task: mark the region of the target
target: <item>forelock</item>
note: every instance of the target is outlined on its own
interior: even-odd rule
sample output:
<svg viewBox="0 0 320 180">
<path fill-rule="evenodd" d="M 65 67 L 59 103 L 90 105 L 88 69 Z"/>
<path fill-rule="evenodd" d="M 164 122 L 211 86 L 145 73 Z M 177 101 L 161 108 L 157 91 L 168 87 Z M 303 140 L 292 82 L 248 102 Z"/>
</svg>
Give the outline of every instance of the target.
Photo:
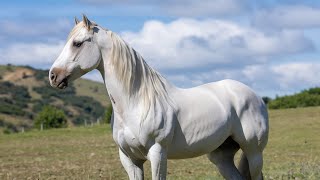
<svg viewBox="0 0 320 180">
<path fill-rule="evenodd" d="M 80 32 L 81 30 L 81 29 L 85 28 L 85 26 L 83 22 L 84 21 L 82 21 L 78 23 L 72 30 L 69 34 L 68 36 L 68 40 L 76 34 Z"/>
</svg>

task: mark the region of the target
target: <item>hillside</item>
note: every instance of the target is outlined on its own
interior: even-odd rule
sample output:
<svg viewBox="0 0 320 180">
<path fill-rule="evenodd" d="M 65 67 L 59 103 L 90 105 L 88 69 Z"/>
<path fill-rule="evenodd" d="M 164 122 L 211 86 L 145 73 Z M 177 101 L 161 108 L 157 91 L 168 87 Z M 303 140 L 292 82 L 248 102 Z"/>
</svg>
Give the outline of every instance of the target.
<svg viewBox="0 0 320 180">
<path fill-rule="evenodd" d="M 69 87 L 64 90 L 55 89 L 50 86 L 48 80 L 48 70 L 40 70 L 29 67 L 22 66 L 2 65 L 0 68 L 0 129 L 6 129 L 12 132 L 20 131 L 22 128 L 27 129 L 32 128 L 33 121 L 37 114 L 44 106 L 49 105 L 54 106 L 64 111 L 68 118 L 68 122 L 69 126 L 80 125 L 86 121 L 87 123 L 94 122 L 103 115 L 107 107 L 110 106 L 110 102 L 107 96 L 107 92 L 103 84 L 85 79 L 79 79 L 69 85 Z"/>
</svg>

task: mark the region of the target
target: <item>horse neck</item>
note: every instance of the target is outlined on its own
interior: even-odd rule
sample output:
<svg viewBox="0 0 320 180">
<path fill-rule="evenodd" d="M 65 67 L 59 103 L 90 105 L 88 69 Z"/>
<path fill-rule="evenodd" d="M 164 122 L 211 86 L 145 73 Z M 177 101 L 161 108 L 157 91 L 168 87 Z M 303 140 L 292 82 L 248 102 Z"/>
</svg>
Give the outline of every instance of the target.
<svg viewBox="0 0 320 180">
<path fill-rule="evenodd" d="M 129 96 L 124 90 L 123 92 L 123 87 L 122 85 L 113 72 L 112 68 L 109 67 L 107 61 L 108 60 L 102 59 L 100 64 L 97 69 L 99 70 L 101 74 L 108 93 L 109 98 L 112 104 L 114 111 L 123 112 L 129 105 L 129 101 L 127 100 Z"/>
<path fill-rule="evenodd" d="M 105 49 L 107 50 L 102 50 L 102 59 L 100 64 L 98 68 L 102 75 L 111 101 L 113 106 L 114 110 L 122 113 L 129 109 L 138 109 L 146 104 L 146 101 L 150 101 L 150 94 L 146 94 L 149 96 L 141 97 L 144 92 L 139 92 L 144 90 L 147 91 L 159 91 L 165 91 L 164 94 L 156 94 L 162 96 L 166 96 L 167 91 L 176 88 L 163 78 L 156 72 L 146 64 L 146 62 L 142 59 L 138 62 L 134 62 L 135 65 L 139 65 L 140 67 L 135 68 L 134 74 L 128 74 L 129 78 L 134 77 L 135 80 L 131 82 L 130 86 L 133 86 L 128 91 L 128 84 L 119 78 L 119 72 L 117 72 L 118 68 L 115 68 L 112 62 L 110 48 L 109 50 Z M 161 80 L 161 84 L 157 83 L 160 87 L 154 87 L 156 84 L 143 84 L 145 83 L 140 76 L 148 74 L 148 72 L 157 77 L 152 77 L 161 79 L 147 79 L 149 81 L 159 81 Z M 123 60 L 121 59 L 117 59 L 118 62 Z M 150 90 L 147 88 L 155 88 Z M 164 89 L 158 89 L 162 87 Z M 145 76 L 142 77 L 146 78 Z"/>
</svg>

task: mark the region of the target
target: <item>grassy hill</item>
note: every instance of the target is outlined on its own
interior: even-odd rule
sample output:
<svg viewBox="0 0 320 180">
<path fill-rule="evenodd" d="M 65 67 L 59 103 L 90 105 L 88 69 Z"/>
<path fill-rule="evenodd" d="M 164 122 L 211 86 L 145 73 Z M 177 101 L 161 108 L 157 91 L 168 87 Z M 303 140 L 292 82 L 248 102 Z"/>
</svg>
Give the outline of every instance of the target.
<svg viewBox="0 0 320 180">
<path fill-rule="evenodd" d="M 69 125 L 71 126 L 83 124 L 85 120 L 89 123 L 95 121 L 104 114 L 106 107 L 110 106 L 110 102 L 108 98 L 106 89 L 102 83 L 100 83 L 84 79 L 77 79 L 74 83 L 70 84 L 68 88 L 64 90 L 58 90 L 50 87 L 48 80 L 48 70 L 40 70 L 29 67 L 22 66 L 0 65 L 0 135 L 3 130 L 7 132 L 14 132 L 19 131 L 23 128 L 28 129 L 32 128 L 33 122 L 34 119 L 43 106 L 48 105 L 54 106 L 64 111 L 68 118 Z"/>
<path fill-rule="evenodd" d="M 89 128 L 77 127 L 44 131 L 35 131 L 24 133 L 6 135 L 0 136 L 0 179 L 127 179 L 127 176 L 120 163 L 117 148 L 113 141 L 110 128 L 106 124 Z M 312 107 L 310 108 L 303 108 L 279 110 L 270 110 L 270 131 L 268 144 L 264 152 L 264 167 L 263 171 L 266 179 L 308 179 L 313 180 L 320 179 L 320 138 L 319 134 L 320 124 L 320 107 Z M 168 179 L 223 179 L 218 173 L 216 167 L 211 164 L 204 155 L 195 159 L 177 160 L 170 160 L 168 163 Z M 146 179 L 151 179 L 150 164 L 148 161 L 145 166 Z"/>
</svg>

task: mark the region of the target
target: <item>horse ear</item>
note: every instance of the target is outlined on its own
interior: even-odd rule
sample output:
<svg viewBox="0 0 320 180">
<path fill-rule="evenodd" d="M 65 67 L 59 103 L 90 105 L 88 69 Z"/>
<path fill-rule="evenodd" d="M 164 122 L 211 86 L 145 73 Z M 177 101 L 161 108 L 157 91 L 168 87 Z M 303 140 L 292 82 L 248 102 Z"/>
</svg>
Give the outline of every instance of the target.
<svg viewBox="0 0 320 180">
<path fill-rule="evenodd" d="M 85 26 L 89 32 L 91 25 L 91 23 L 87 17 L 83 14 L 83 21 L 85 25 Z"/>
<path fill-rule="evenodd" d="M 78 17 L 74 17 L 75 24 L 76 26 L 79 22 L 80 21 L 76 18 Z"/>
</svg>

